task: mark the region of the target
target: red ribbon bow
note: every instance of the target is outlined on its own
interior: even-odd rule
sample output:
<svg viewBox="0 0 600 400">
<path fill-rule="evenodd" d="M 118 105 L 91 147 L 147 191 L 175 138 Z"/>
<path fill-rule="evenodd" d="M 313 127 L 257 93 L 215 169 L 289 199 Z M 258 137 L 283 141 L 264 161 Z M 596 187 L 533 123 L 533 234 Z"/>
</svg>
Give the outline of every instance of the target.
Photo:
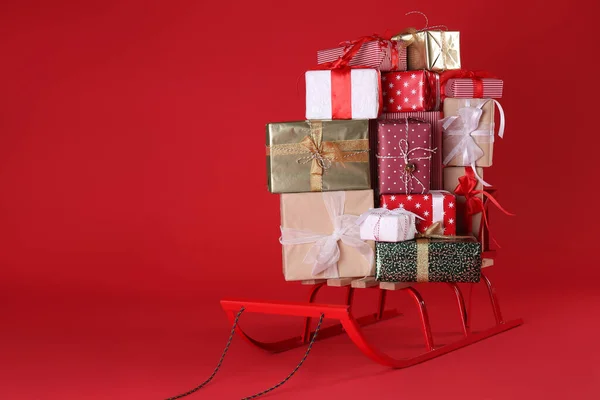
<svg viewBox="0 0 600 400">
<path fill-rule="evenodd" d="M 345 47 L 344 54 L 334 61 L 323 63 L 318 66 L 313 70 L 331 70 L 332 115 L 332 119 L 352 119 L 351 103 L 351 69 L 360 69 L 365 68 L 372 69 L 372 67 L 364 66 L 356 66 L 350 67 L 349 64 L 352 59 L 358 52 L 364 43 L 377 40 L 380 44 L 386 40 L 378 35 L 360 37 L 362 38 L 339 44 Z M 381 83 L 381 79 L 378 79 L 379 89 L 379 109 L 381 112 L 383 105 Z M 397 47 L 392 45 L 392 49 L 396 49 L 397 54 Z M 398 58 L 396 53 L 396 64 Z"/>
<path fill-rule="evenodd" d="M 483 195 L 486 199 L 496 206 L 504 215 L 514 216 L 515 214 L 506 211 L 490 193 L 482 190 L 475 190 L 478 182 L 472 167 L 465 167 L 465 175 L 458 178 L 459 183 L 454 191 L 455 195 L 465 196 L 466 200 L 467 229 L 471 229 L 472 223 L 472 216 L 481 212 L 484 224 L 491 236 L 491 234 L 486 215 L 483 199 L 477 196 L 479 194 Z M 481 241 L 482 230 L 480 226 L 479 238 Z M 494 238 L 493 240 L 499 248 L 500 247 Z"/>
<path fill-rule="evenodd" d="M 486 71 L 479 71 L 457 70 L 450 70 L 442 73 L 440 77 L 441 93 L 442 99 L 446 98 L 445 93 L 445 88 L 446 84 L 449 79 L 462 79 L 467 78 L 472 80 L 474 87 L 474 91 L 473 98 L 483 98 L 483 83 L 482 78 L 497 78 Z"/>
</svg>

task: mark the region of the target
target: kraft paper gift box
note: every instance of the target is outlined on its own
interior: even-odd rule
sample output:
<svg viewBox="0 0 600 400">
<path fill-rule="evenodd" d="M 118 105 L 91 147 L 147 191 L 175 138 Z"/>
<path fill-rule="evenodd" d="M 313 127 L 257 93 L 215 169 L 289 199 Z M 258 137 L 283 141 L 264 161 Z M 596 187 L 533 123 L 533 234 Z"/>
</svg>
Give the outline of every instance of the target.
<svg viewBox="0 0 600 400">
<path fill-rule="evenodd" d="M 377 281 L 394 282 L 479 282 L 481 271 L 481 244 L 474 238 L 464 238 L 432 239 L 422 238 L 417 240 L 394 243 L 376 242 L 376 277 Z"/>
<path fill-rule="evenodd" d="M 406 47 L 402 41 L 393 41 L 375 37 L 371 37 L 370 40 L 364 41 L 357 52 L 352 58 L 348 64 L 350 67 L 363 66 L 379 69 L 381 71 L 405 71 L 407 68 L 407 62 Z M 342 57 L 349 48 L 356 41 L 352 41 L 338 47 L 317 51 L 317 60 L 318 64 L 322 64 L 335 61 Z"/>
<path fill-rule="evenodd" d="M 305 121 L 274 123 L 267 124 L 266 129 L 268 189 L 273 193 L 288 193 L 318 191 L 357 190 L 371 189 L 369 137 L 369 120 L 353 120 L 351 121 Z"/>
<path fill-rule="evenodd" d="M 469 166 L 488 167 L 492 166 L 494 134 L 495 105 L 500 105 L 496 101 L 487 99 L 464 99 L 446 98 L 443 103 L 443 111 L 445 117 L 442 121 L 443 135 L 443 164 L 447 166 Z M 498 136 L 503 137 L 504 125 L 504 113 L 500 107 L 500 124 Z"/>
<path fill-rule="evenodd" d="M 415 220 L 420 217 L 415 213 L 400 208 L 395 210 L 390 210 L 386 208 L 376 208 L 362 214 L 356 222 L 360 227 L 360 235 L 361 239 L 366 240 L 389 242 L 396 242 L 410 240 L 414 239 L 416 233 Z"/>
<path fill-rule="evenodd" d="M 287 281 L 370 276 L 374 275 L 374 242 L 361 240 L 359 226 L 355 223 L 359 216 L 373 207 L 373 190 L 364 190 L 360 191 L 346 191 L 315 193 L 281 194 L 281 227 L 282 235 L 280 239 L 283 249 L 283 268 L 284 276 Z"/>
<path fill-rule="evenodd" d="M 436 223 L 441 223 L 442 233 L 445 235 L 456 235 L 456 208 L 456 199 L 454 195 L 447 191 L 439 190 L 431 191 L 427 194 L 385 194 L 380 196 L 380 206 L 390 210 L 401 209 L 414 213 L 422 218 L 415 221 L 417 231 L 422 234 L 432 225 Z"/>
<path fill-rule="evenodd" d="M 377 151 L 378 167 L 378 186 L 380 194 L 394 193 L 427 193 L 430 189 L 430 172 L 431 156 L 434 151 L 431 147 L 431 128 L 429 124 L 420 120 L 405 119 L 403 120 L 378 120 L 378 147 Z"/>
<path fill-rule="evenodd" d="M 425 69 L 435 71 L 453 70 L 461 68 L 460 49 L 460 33 L 456 31 L 430 30 L 423 30 L 404 33 L 392 37 L 392 40 L 402 40 L 409 43 L 407 56 L 408 60 L 408 69 L 412 70 Z"/>
<path fill-rule="evenodd" d="M 305 75 L 306 87 L 306 119 L 310 120 L 353 119 L 370 119 L 377 118 L 381 110 L 381 80 L 380 72 L 375 69 L 356 69 L 343 68 L 339 69 L 307 71 Z"/>
<path fill-rule="evenodd" d="M 457 235 L 473 235 L 479 238 L 482 220 L 482 214 L 478 213 L 472 216 L 471 227 L 467 227 L 466 204 L 466 197 L 459 195 L 455 195 L 456 199 L 456 229 Z M 470 167 L 446 167 L 444 170 L 444 189 L 454 194 L 455 190 L 459 183 L 459 178 L 465 175 L 465 169 Z M 483 168 L 477 167 L 476 170 L 477 175 L 483 178 Z M 476 191 L 483 190 L 483 186 L 481 182 L 477 182 L 475 189 Z M 475 195 L 483 200 L 483 195 L 480 194 Z"/>
<path fill-rule="evenodd" d="M 381 120 L 393 120 L 409 118 L 421 120 L 430 124 L 431 130 L 431 148 L 437 150 L 432 155 L 430 166 L 431 173 L 430 176 L 430 186 L 431 190 L 441 190 L 443 187 L 442 145 L 442 130 L 441 121 L 443 114 L 439 111 L 430 111 L 422 112 L 385 112 L 378 118 Z"/>
</svg>

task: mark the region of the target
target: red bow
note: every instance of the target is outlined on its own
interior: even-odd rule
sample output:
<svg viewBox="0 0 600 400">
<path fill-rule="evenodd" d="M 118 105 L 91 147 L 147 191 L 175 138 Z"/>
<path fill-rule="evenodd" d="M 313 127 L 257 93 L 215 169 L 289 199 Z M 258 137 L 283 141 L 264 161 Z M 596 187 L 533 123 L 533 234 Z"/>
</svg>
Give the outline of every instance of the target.
<svg viewBox="0 0 600 400">
<path fill-rule="evenodd" d="M 483 199 L 477 196 L 479 194 L 483 195 L 487 200 L 491 202 L 503 213 L 510 216 L 516 215 L 507 211 L 506 211 L 490 193 L 482 190 L 475 190 L 478 182 L 472 167 L 465 167 L 465 175 L 458 178 L 459 183 L 453 192 L 457 195 L 460 195 L 466 198 L 467 229 L 471 229 L 472 221 L 472 216 L 480 212 L 482 213 L 482 219 L 489 233 L 490 230 L 487 219 Z M 480 227 L 479 237 L 481 240 L 482 230 Z M 499 244 L 493 239 L 497 246 Z"/>
<path fill-rule="evenodd" d="M 352 59 L 358 52 L 363 44 L 372 41 L 379 40 L 380 42 L 386 40 L 377 35 L 360 37 L 359 39 L 339 44 L 345 46 L 344 54 L 334 61 L 322 63 L 312 70 L 331 70 L 332 115 L 332 119 L 352 119 L 351 106 L 351 69 L 372 68 L 367 66 L 354 66 L 350 67 L 349 64 Z M 378 80 L 379 88 L 379 109 L 381 113 L 383 106 L 383 102 L 381 84 L 381 80 L 379 76 Z"/>
<path fill-rule="evenodd" d="M 337 69 L 347 67 L 349 63 L 359 51 L 363 44 L 368 42 L 377 41 L 382 49 L 387 46 L 391 46 L 392 53 L 392 60 L 397 68 L 398 60 L 397 47 L 387 39 L 375 34 L 368 36 L 364 36 L 351 41 L 340 42 L 339 45 L 344 47 L 344 53 L 337 60 L 321 64 L 317 69 Z M 358 65 L 353 68 L 360 68 Z M 368 66 L 363 68 L 369 68 Z"/>
</svg>

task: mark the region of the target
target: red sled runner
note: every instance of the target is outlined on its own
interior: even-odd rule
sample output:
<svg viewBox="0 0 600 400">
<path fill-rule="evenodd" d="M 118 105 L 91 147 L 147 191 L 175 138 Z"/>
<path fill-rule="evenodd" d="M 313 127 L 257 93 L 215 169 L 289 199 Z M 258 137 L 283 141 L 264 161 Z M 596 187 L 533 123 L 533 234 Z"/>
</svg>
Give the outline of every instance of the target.
<svg viewBox="0 0 600 400">
<path fill-rule="evenodd" d="M 372 279 L 331 279 L 326 282 L 315 282 L 310 291 L 308 302 L 281 302 L 227 299 L 221 301 L 222 307 L 233 324 L 240 310 L 244 312 L 304 317 L 304 328 L 299 336 L 294 337 L 275 342 L 263 342 L 248 336 L 237 323 L 234 330 L 248 342 L 266 351 L 278 353 L 306 345 L 314 339 L 316 332 L 311 330 L 311 322 L 313 318 L 329 319 L 339 320 L 338 324 L 320 330 L 317 340 L 322 340 L 345 332 L 360 351 L 375 362 L 391 368 L 405 368 L 431 359 L 516 327 L 523 323 L 523 319 L 505 321 L 502 315 L 494 287 L 488 277 L 482 271 L 481 282 L 486 285 L 495 319 L 495 325 L 485 330 L 476 332 L 470 329 L 469 316 L 462 292 L 456 283 L 444 283 L 454 291 L 463 333 L 463 338 L 455 342 L 439 346 L 435 345 L 425 302 L 416 288 L 402 283 L 380 283 Z M 361 327 L 399 316 L 399 312 L 394 309 L 386 309 L 386 299 L 389 290 L 398 290 L 411 296 L 419 313 L 426 351 L 417 356 L 403 359 L 392 358 L 368 342 L 362 332 Z M 355 289 L 369 289 L 380 290 L 376 312 L 358 318 L 353 315 L 352 308 Z M 319 304 L 314 301 L 319 290 L 326 285 L 333 286 L 347 286 L 346 304 Z M 483 261 L 489 265 L 493 263 L 495 252 L 485 252 Z"/>
</svg>

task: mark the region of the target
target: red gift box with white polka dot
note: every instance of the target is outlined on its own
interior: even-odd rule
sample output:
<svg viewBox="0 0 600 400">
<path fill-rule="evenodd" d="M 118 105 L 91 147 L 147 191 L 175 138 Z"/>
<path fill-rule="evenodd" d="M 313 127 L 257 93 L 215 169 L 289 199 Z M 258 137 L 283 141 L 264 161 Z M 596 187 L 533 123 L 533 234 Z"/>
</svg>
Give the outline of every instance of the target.
<svg viewBox="0 0 600 400">
<path fill-rule="evenodd" d="M 430 177 L 431 159 L 434 151 L 431 147 L 431 125 L 425 121 L 410 119 L 386 120 L 378 120 L 377 152 L 378 180 L 379 194 L 411 193 L 426 194 L 430 189 Z"/>
<path fill-rule="evenodd" d="M 439 108 L 439 75 L 429 71 L 421 70 L 413 70 L 415 71 L 395 72 L 382 73 L 383 112 L 400 112 L 423 111 L 437 111 Z"/>
<path fill-rule="evenodd" d="M 445 235 L 456 235 L 456 201 L 455 196 L 448 192 L 439 190 L 441 191 L 432 191 L 427 194 L 385 194 L 380 196 L 381 207 L 390 209 L 403 208 L 416 214 L 425 219 L 423 220 L 416 219 L 416 227 L 418 232 L 422 233 L 435 222 L 442 222 Z"/>
</svg>

